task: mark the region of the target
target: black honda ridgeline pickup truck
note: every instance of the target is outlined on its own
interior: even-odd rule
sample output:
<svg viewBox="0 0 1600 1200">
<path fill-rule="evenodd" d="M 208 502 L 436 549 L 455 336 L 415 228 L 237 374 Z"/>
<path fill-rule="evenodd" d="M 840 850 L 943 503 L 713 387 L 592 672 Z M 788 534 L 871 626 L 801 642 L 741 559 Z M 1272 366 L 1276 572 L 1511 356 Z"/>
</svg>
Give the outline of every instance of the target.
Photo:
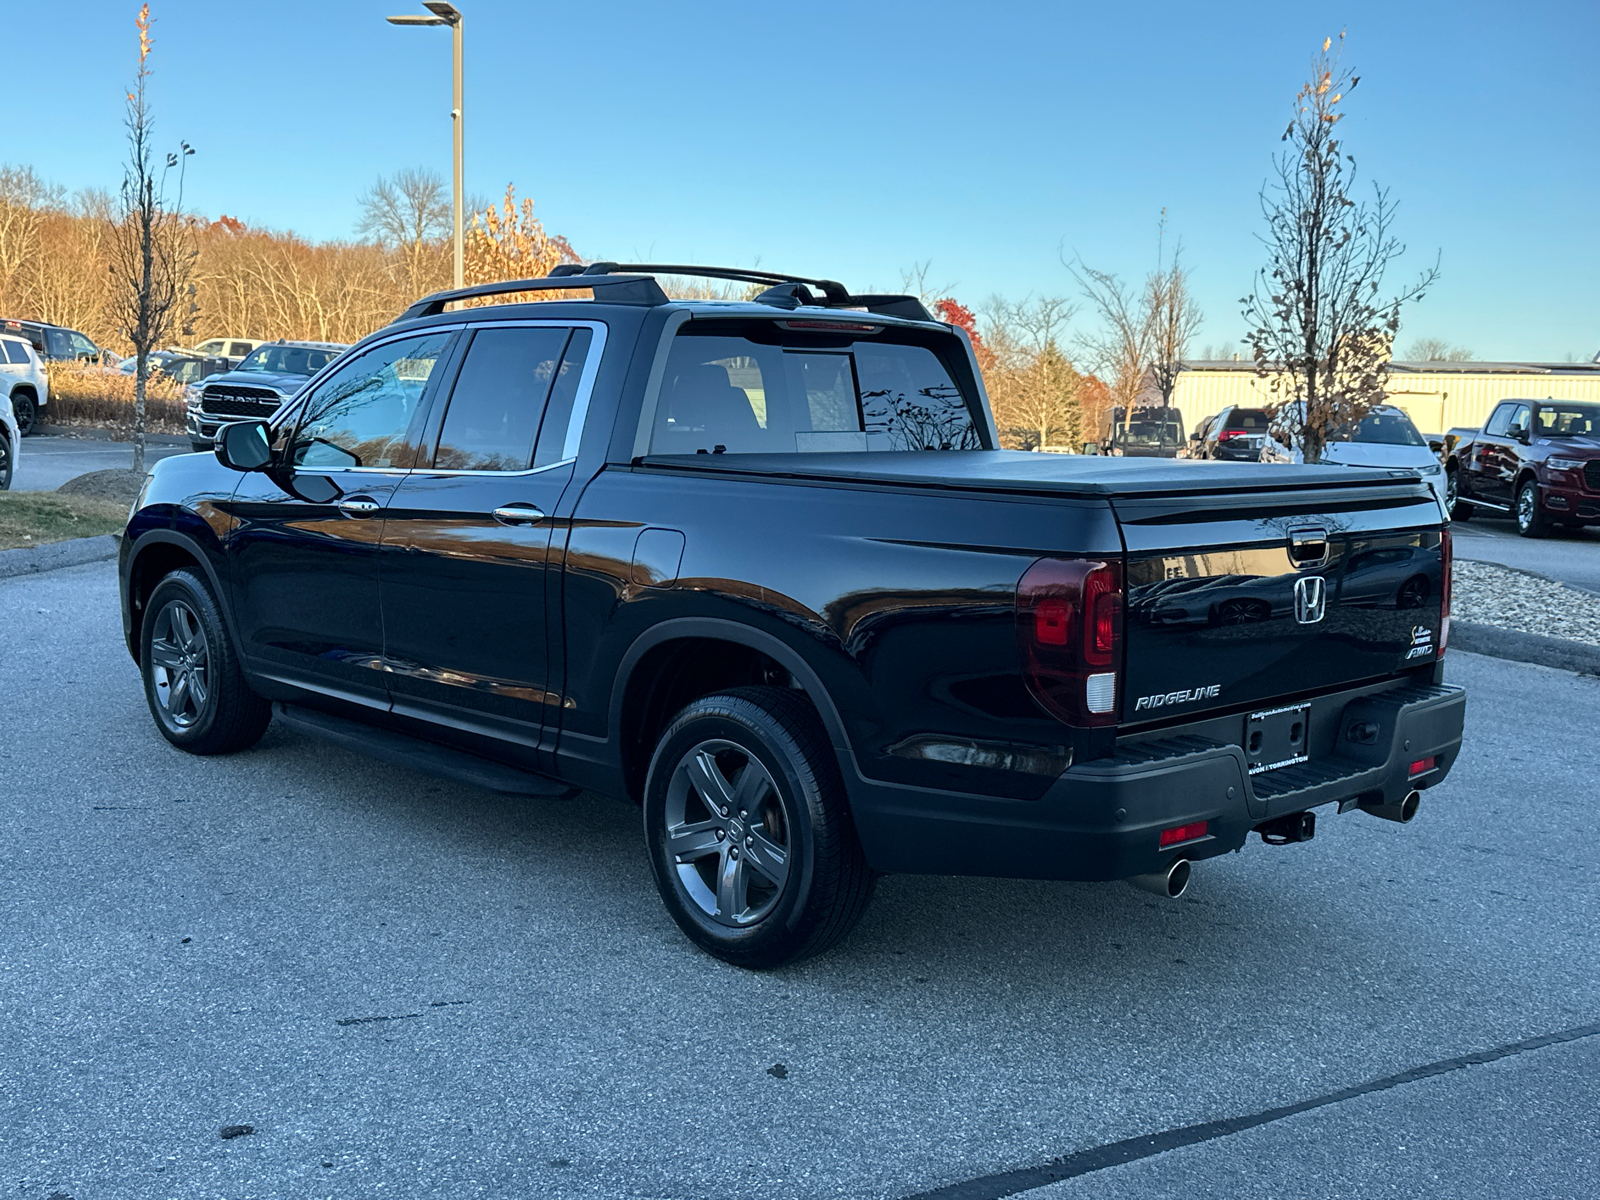
<svg viewBox="0 0 1600 1200">
<path fill-rule="evenodd" d="M 274 419 L 225 425 L 214 453 L 172 457 L 156 465 L 131 516 L 120 559 L 124 632 L 161 734 L 192 754 L 249 748 L 271 721 L 497 791 L 558 797 L 583 789 L 639 801 L 653 874 L 670 913 L 694 942 L 731 963 L 767 967 L 828 948 L 858 920 L 880 871 L 1131 881 L 1168 896 L 1182 893 L 1194 862 L 1240 849 L 1253 829 L 1269 842 L 1306 840 L 1323 805 L 1406 822 L 1459 753 L 1465 693 L 1441 682 L 1449 620 L 1450 540 L 1437 500 L 1414 472 L 1003 452 L 967 337 L 906 296 L 850 295 L 840 284 L 753 272 L 597 263 L 548 277 L 432 295 L 330 364 Z M 771 286 L 751 301 L 669 301 L 655 275 L 691 273 Z M 552 290 L 547 301 L 447 309 L 462 299 Z"/>
</svg>

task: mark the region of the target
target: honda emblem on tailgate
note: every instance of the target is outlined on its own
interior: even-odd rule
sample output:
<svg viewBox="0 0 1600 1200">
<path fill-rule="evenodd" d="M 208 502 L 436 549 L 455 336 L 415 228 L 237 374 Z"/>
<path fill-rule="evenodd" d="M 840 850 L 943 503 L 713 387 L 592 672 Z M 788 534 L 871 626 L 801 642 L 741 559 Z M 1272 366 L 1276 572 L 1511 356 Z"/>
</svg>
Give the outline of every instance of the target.
<svg viewBox="0 0 1600 1200">
<path fill-rule="evenodd" d="M 1302 624 L 1313 624 L 1321 621 L 1325 614 L 1325 579 L 1320 576 L 1304 576 L 1295 581 L 1294 592 L 1296 621 Z"/>
</svg>

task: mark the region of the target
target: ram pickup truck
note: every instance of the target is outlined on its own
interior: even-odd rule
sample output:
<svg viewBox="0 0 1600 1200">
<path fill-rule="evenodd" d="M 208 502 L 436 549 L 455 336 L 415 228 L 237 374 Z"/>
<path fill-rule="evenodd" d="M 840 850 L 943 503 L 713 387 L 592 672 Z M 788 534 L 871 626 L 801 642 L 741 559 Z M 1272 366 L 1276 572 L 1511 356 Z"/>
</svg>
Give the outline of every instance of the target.
<svg viewBox="0 0 1600 1200">
<path fill-rule="evenodd" d="M 834 282 L 702 267 L 700 274 L 769 286 L 751 301 L 670 301 L 655 276 L 692 269 L 602 263 L 431 296 L 330 364 L 270 419 L 225 424 L 213 451 L 157 464 L 130 518 L 120 557 L 123 628 L 159 732 L 196 755 L 244 750 L 276 719 L 298 731 L 479 785 L 539 797 L 585 790 L 639 802 L 649 857 L 664 904 L 691 940 L 731 963 L 769 967 L 833 945 L 860 916 L 878 872 L 931 872 L 1070 880 L 1127 880 L 1176 897 L 1197 862 L 1241 848 L 1253 830 L 1270 843 L 1305 841 L 1328 806 L 1405 822 L 1452 767 L 1460 746 L 1465 695 L 1441 676 L 1449 628 L 1450 540 L 1438 503 L 1415 472 L 1001 451 L 969 340 L 907 296 L 853 295 Z M 552 299 L 454 308 L 507 293 L 543 292 Z"/>
<path fill-rule="evenodd" d="M 1600 405 L 1572 401 L 1507 399 L 1498 404 L 1481 430 L 1450 429 L 1444 441 L 1447 504 L 1454 520 L 1469 520 L 1477 510 L 1512 517 L 1522 537 L 1543 537 L 1558 528 L 1569 529 L 1600 522 Z"/>
</svg>

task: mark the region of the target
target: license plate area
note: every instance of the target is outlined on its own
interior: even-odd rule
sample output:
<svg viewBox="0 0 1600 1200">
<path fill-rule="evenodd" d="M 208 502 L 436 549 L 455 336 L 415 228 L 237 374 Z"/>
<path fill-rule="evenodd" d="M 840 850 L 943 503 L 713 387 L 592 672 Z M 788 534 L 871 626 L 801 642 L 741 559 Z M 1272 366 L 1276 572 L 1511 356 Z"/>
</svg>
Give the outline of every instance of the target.
<svg viewBox="0 0 1600 1200">
<path fill-rule="evenodd" d="M 1308 761 L 1310 704 L 1277 708 L 1249 714 L 1245 722 L 1243 745 L 1250 775 L 1254 775 Z"/>
</svg>

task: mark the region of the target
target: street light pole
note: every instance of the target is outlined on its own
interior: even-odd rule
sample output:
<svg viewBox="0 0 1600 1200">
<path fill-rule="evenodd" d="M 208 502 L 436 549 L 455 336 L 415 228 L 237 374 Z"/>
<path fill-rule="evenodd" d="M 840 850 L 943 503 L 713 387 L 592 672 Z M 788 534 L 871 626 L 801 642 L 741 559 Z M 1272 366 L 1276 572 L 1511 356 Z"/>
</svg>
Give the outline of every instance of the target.
<svg viewBox="0 0 1600 1200">
<path fill-rule="evenodd" d="M 449 25 L 452 30 L 453 52 L 453 106 L 451 114 L 453 125 L 453 184 L 452 193 L 453 237 L 453 282 L 456 289 L 464 285 L 464 176 L 463 95 L 463 14 L 446 0 L 424 0 L 424 5 L 433 15 L 401 15 L 388 17 L 387 22 L 396 25 Z"/>
</svg>

